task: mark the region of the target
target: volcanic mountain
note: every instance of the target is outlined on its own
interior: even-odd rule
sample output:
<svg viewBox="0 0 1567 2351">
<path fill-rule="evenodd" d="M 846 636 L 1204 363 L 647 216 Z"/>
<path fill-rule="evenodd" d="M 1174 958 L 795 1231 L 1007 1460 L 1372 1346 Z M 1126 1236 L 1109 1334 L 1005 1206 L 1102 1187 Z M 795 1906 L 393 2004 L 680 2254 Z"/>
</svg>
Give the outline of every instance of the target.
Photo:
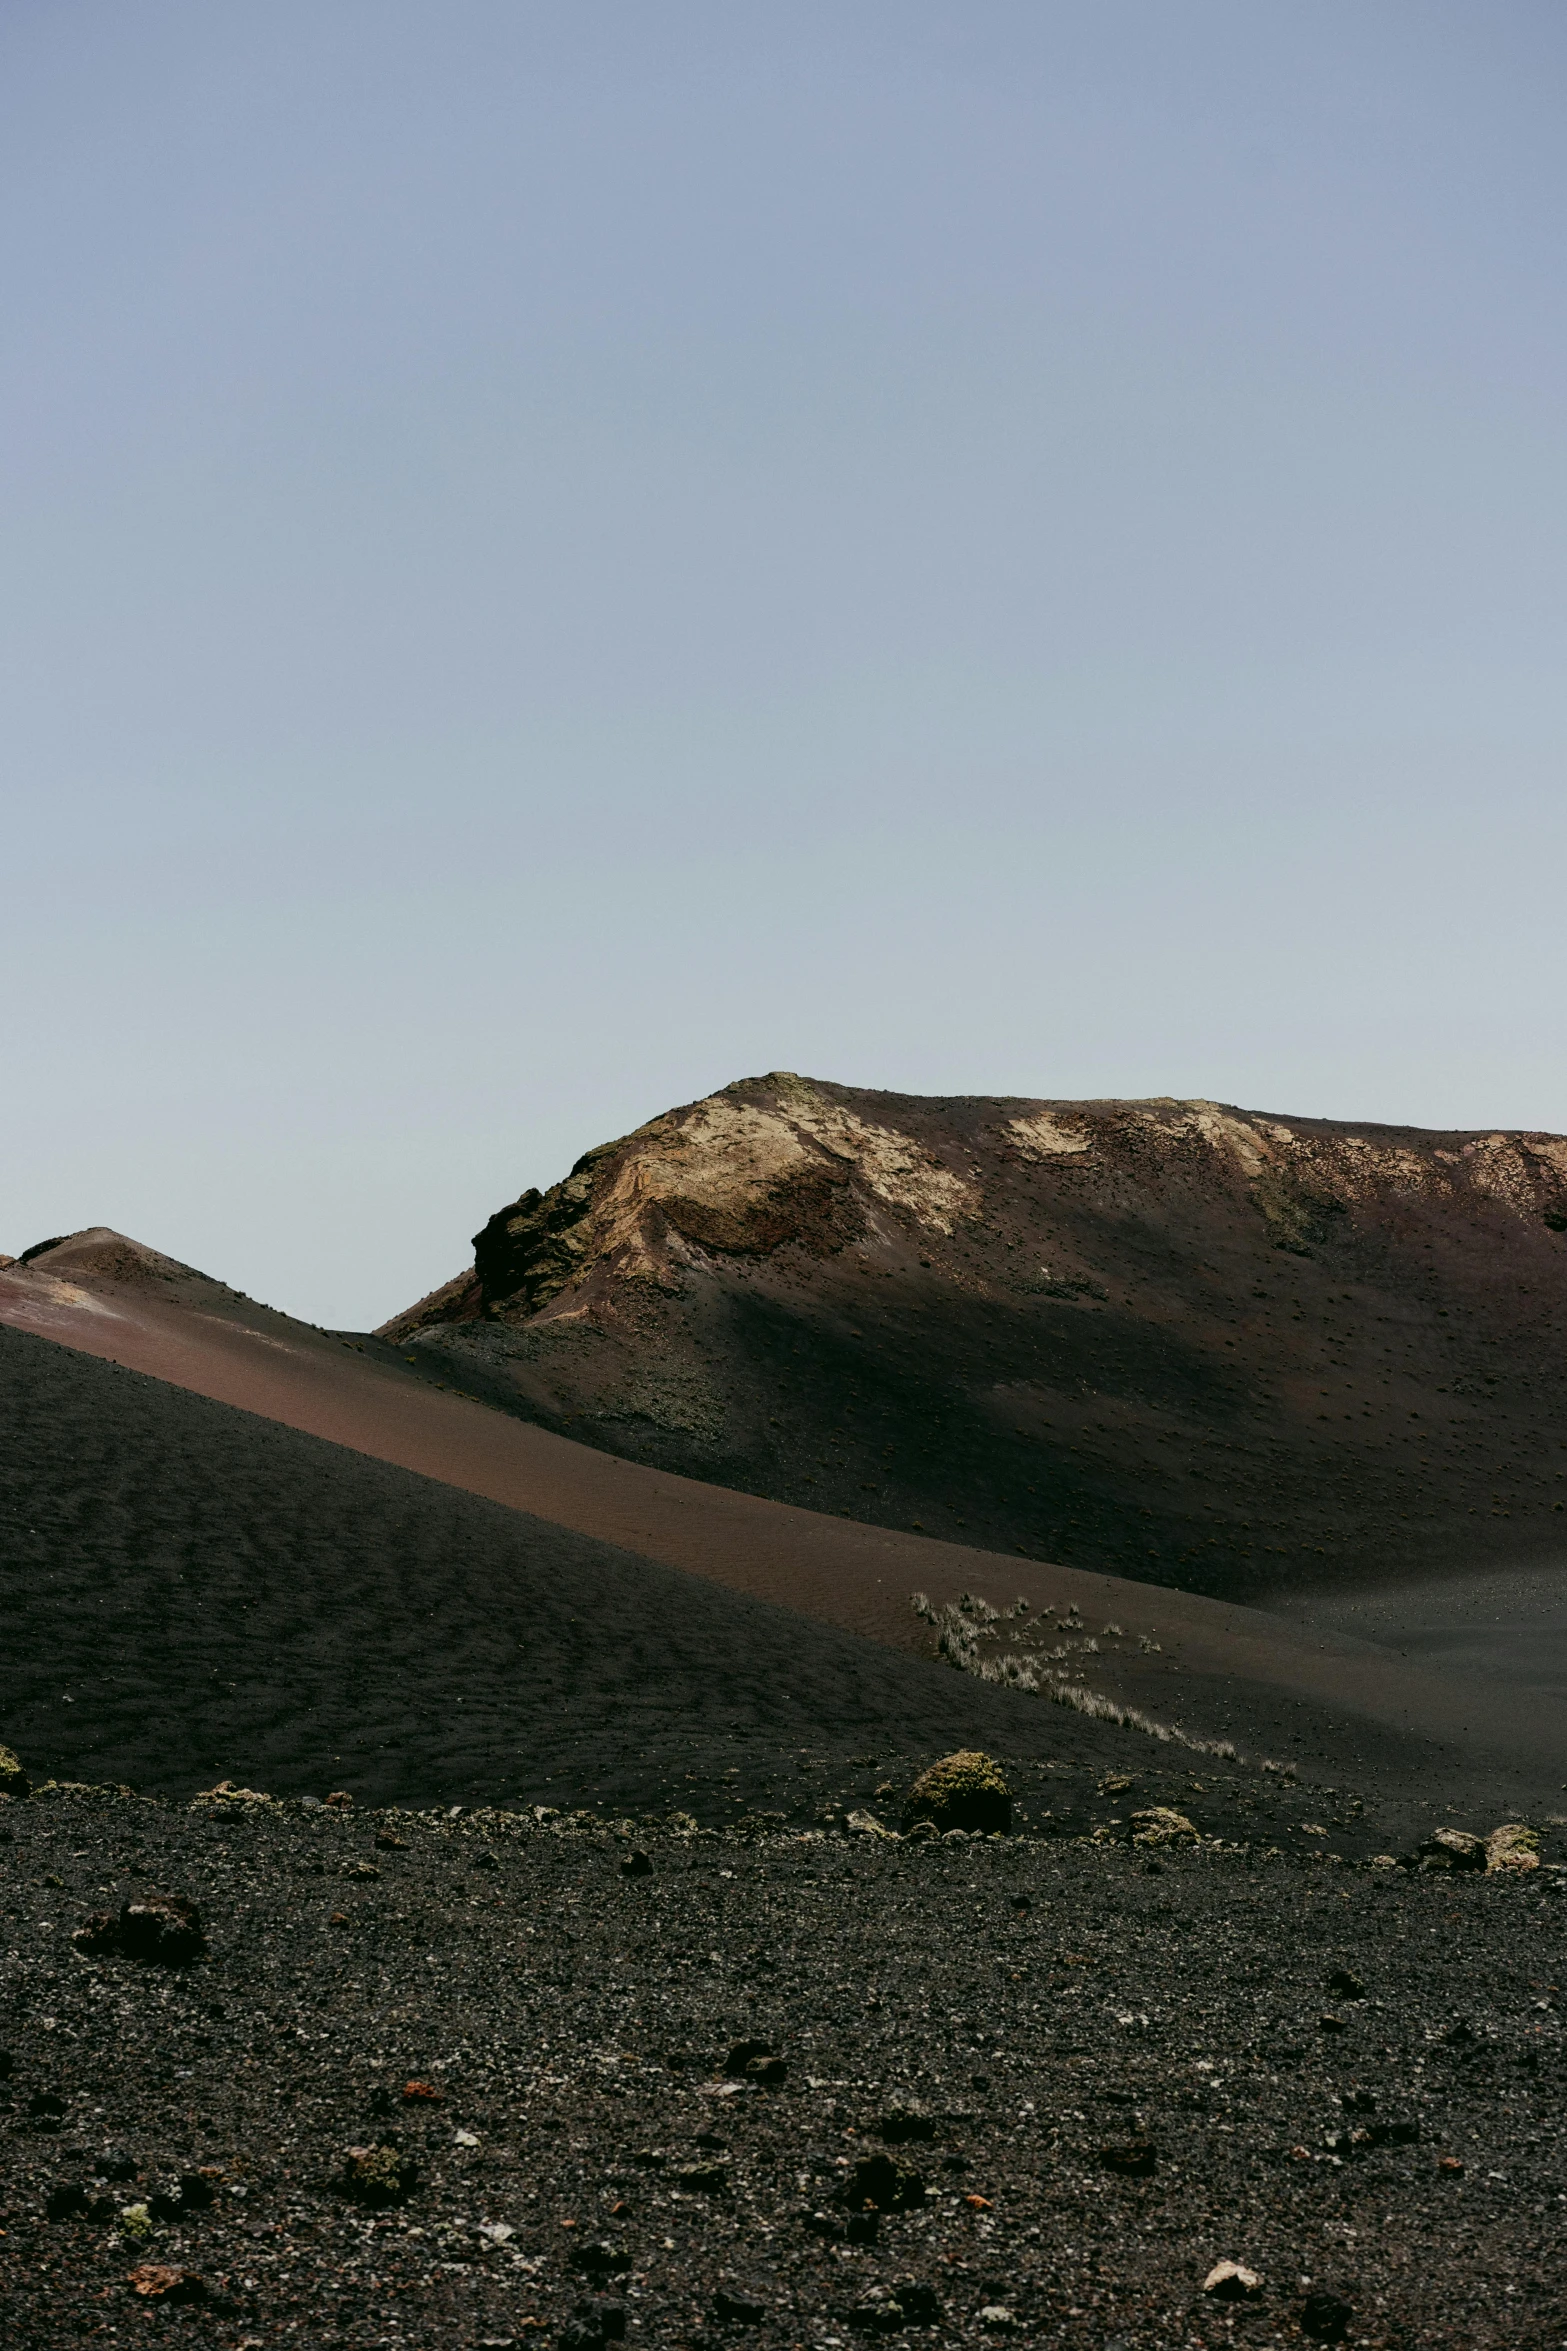
<svg viewBox="0 0 1567 2351">
<path fill-rule="evenodd" d="M 198 1764 L 308 1787 L 327 1768 L 361 1790 L 422 1787 L 450 1798 L 533 1775 L 598 1802 L 648 1750 L 650 1707 L 689 1751 L 682 1773 L 692 1803 L 719 1722 L 755 1716 L 757 1752 L 862 1750 L 877 1711 L 903 1742 L 995 1736 L 1015 1752 L 1061 1741 L 1065 1703 L 1073 1754 L 1098 1755 L 1103 1720 L 1137 1721 L 1354 1779 L 1381 1801 L 1527 1803 L 1558 1784 L 1567 1643 L 1554 1574 L 1514 1577 L 1509 1595 L 1453 1582 L 1433 1638 L 1410 1623 L 1403 1596 L 1376 1621 L 1292 1624 L 1278 1612 L 813 1509 L 696 1480 L 549 1429 L 476 1396 L 461 1355 L 313 1329 L 105 1227 L 30 1249 L 0 1277 L 0 1590 L 11 1679 L 0 1735 L 44 1769 L 178 1786 Z"/>
<path fill-rule="evenodd" d="M 1284 2338 L 1472 2347 L 1560 2342 L 1560 2023 L 1549 1996 L 1564 1900 L 1563 1703 L 1539 1659 L 1564 1633 L 1554 1558 L 1563 1146 L 1550 1137 L 1390 1135 L 1185 1105 L 921 1104 L 774 1077 L 671 1114 L 491 1221 L 471 1273 L 377 1339 L 297 1323 L 106 1227 L 41 1244 L 0 1268 L 0 1603 L 6 1633 L 0 1838 L 11 1930 L 0 2125 L 7 2339 L 31 2345 L 190 2321 L 213 2343 L 606 2341 L 641 2324 L 649 2341 L 781 2345 L 909 2326 L 946 2341 L 1213 2342 L 1223 2303 Z M 1457 1674 L 1278 1612 L 1311 1574 L 1357 1589 L 1390 1561 L 1492 1568 L 1515 1608 L 1511 1650 Z M 1015 1796 L 1011 1838 L 889 1836 L 915 1772 L 954 1747 L 986 1749 Z M 138 1938 L 198 1906 L 206 1957 L 169 1967 Z M 1501 1613 L 1454 1574 L 1426 1578 L 1476 1634 Z M 977 1547 L 1014 1538 L 1095 1566 Z"/>
<path fill-rule="evenodd" d="M 1454 1676 L 1233 1602 L 1027 1561 L 698 1482 L 532 1425 L 499 1357 L 500 1412 L 452 1389 L 481 1355 L 315 1331 L 102 1227 L 40 1246 L 0 1271 L 0 1612 L 6 1627 L 0 1838 L 11 1932 L 0 2106 L 7 2342 L 54 2347 L 132 2312 L 229 2344 L 614 2340 L 630 2308 L 647 2341 L 784 2345 L 913 2326 L 954 2345 L 1049 2336 L 1083 2350 L 1215 2338 L 1206 2281 L 1244 2277 L 1268 2337 L 1474 2347 L 1559 2342 L 1560 2025 L 1548 1997 L 1567 1875 L 1559 1801 L 1564 1709 L 1534 1670 Z M 628 1367 L 684 1293 L 770 1281 L 773 1313 L 887 1343 L 872 1267 L 893 1250 L 985 1309 L 942 1172 L 979 1191 L 981 1162 L 877 1142 L 836 1178 L 784 1161 L 755 1220 L 803 1208 L 808 1237 L 752 1249 L 688 1235 L 638 1208 L 590 1321 L 569 1279 L 517 1326 L 479 1314 L 453 1334 L 595 1329 Z M 1011 1838 L 891 1836 L 913 1776 L 945 1750 L 982 1746 L 1014 1795 Z M 199 1916 L 205 1957 L 188 1966 L 145 1940 Z M 1099 1302 L 1050 1301 L 1100 1332 L 1117 1293 Z M 872 1393 L 852 1356 L 845 1405 Z"/>
<path fill-rule="evenodd" d="M 776 1074 L 739 1082 L 585 1154 L 564 1181 L 501 1207 L 476 1237 L 473 1268 L 386 1324 L 381 1335 L 491 1402 L 589 1445 L 715 1484 L 877 1524 L 1233 1599 L 1553 1561 L 1567 1544 L 1567 1139 L 1533 1132 L 1439 1132 L 1258 1114 L 1211 1102 L 922 1099 Z"/>
</svg>

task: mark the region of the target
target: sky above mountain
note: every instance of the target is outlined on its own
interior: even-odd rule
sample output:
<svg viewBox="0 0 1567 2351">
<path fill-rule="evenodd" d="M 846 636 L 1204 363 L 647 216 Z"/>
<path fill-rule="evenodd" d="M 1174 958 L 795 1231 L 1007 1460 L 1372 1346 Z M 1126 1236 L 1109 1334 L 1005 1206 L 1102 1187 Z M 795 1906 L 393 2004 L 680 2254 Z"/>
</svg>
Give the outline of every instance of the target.
<svg viewBox="0 0 1567 2351">
<path fill-rule="evenodd" d="M 426 5 L 17 5 L 0 17 L 0 740 L 4 746 L 0 1250 L 101 1220 L 318 1321 L 368 1325 L 453 1270 L 488 1212 L 599 1141 L 745 1072 L 785 1068 L 917 1092 L 1209 1096 L 1288 1114 L 1567 1129 L 1559 878 L 1567 849 L 1564 470 L 1567 17 L 1548 5 L 938 5 Z"/>
</svg>

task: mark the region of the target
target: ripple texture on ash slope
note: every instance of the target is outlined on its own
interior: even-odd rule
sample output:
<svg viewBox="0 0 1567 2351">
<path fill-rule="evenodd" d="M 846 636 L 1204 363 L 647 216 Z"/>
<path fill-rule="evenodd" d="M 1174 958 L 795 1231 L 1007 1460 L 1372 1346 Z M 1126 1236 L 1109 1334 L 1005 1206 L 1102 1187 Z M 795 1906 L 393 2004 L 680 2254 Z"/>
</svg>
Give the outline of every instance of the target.
<svg viewBox="0 0 1567 2351">
<path fill-rule="evenodd" d="M 280 1793 L 322 1793 L 337 1785 L 374 1802 L 553 1800 L 649 1809 L 792 1804 L 784 1758 L 805 1747 L 839 1757 L 869 1743 L 917 1757 L 974 1743 L 1021 1755 L 1119 1756 L 1125 1734 L 901 1655 L 538 1519 L 7 1328 L 0 1329 L 0 1603 L 6 1628 L 5 1736 L 38 1776 L 117 1782 L 174 1795 L 227 1776 Z"/>
</svg>

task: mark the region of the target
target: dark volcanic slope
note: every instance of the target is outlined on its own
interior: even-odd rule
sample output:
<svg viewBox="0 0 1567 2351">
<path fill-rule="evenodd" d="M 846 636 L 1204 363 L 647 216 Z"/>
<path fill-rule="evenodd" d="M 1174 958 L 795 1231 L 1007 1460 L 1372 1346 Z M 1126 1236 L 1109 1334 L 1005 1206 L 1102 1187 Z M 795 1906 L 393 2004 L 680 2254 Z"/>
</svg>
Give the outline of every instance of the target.
<svg viewBox="0 0 1567 2351">
<path fill-rule="evenodd" d="M 513 1410 L 593 1444 L 756 1494 L 1218 1595 L 1248 1597 L 1447 1568 L 1553 1563 L 1567 1552 L 1567 1142 L 1546 1135 L 1452 1134 L 1269 1118 L 1203 1102 L 1078 1103 L 909 1098 L 775 1076 L 741 1083 L 586 1156 L 564 1183 L 503 1208 L 477 1238 L 475 1270 L 386 1326 L 387 1334 Z"/>
<path fill-rule="evenodd" d="M 1134 1772 L 1147 1802 L 1178 1801 L 1196 1768 L 1214 1828 L 1290 1840 L 1314 1819 L 1349 1857 L 1402 1849 L 1435 1820 L 1547 1816 L 1560 1774 L 1554 1710 L 1489 1704 L 1482 1688 L 1434 1680 L 1387 1710 L 1333 1696 L 1342 1665 L 1317 1692 L 1198 1669 L 1149 1686 L 1161 1717 L 1241 1743 L 1233 1761 L 953 1671 L 490 1500 L 0 1325 L 0 1612 L 6 1661 L 0 1732 L 38 1778 L 128 1783 L 155 1793 L 185 1794 L 225 1776 L 283 1795 L 345 1788 L 366 1802 L 579 1804 L 727 1821 L 754 1813 L 806 1822 L 864 1802 L 937 1752 L 977 1743 L 1037 1777 L 1057 1834 L 1109 1817 L 1104 1774 Z M 1302 1772 L 1298 1786 L 1255 1768 L 1265 1755 Z"/>
<path fill-rule="evenodd" d="M 810 1817 L 862 1749 L 914 1757 L 971 1742 L 1086 1765 L 1125 1754 L 1129 1734 L 886 1649 L 496 1504 L 0 1326 L 0 1613 L 6 1653 L 2 1737 L 41 1774 L 187 1793 L 224 1775 L 284 1794 L 343 1787 L 371 1802 L 542 1801 L 694 1810 L 709 1818 L 755 1807 Z"/>
<path fill-rule="evenodd" d="M 1255 1755 L 1373 1775 L 1417 1793 L 1439 1786 L 1449 1801 L 1514 1788 L 1556 1793 L 1563 1736 L 1561 1704 L 1546 1691 L 1409 1669 L 1396 1628 L 1381 1627 L 1374 1643 L 1291 1626 L 1279 1615 L 1062 1564 L 1034 1562 L 788 1505 L 632 1462 L 462 1396 L 433 1376 L 443 1359 L 335 1337 L 268 1311 L 120 1236 L 100 1230 L 52 1247 L 25 1269 L 0 1270 L 0 1320 L 70 1351 L 238 1409 L 231 1427 L 258 1429 L 262 1457 L 240 1448 L 238 1548 L 263 1554 L 280 1524 L 284 1589 L 299 1548 L 267 1489 L 275 1423 L 328 1443 L 325 1461 L 356 1454 L 452 1486 L 625 1559 L 627 1554 L 923 1659 L 937 1654 L 937 1626 L 908 1605 L 917 1589 L 940 1609 L 971 1593 L 1007 1609 L 980 1634 L 969 1661 L 995 1682 L 1022 1670 L 1053 1685 L 1078 1683 L 1195 1735 L 1233 1738 Z M 52 1493 L 54 1509 L 97 1478 L 100 1443 L 113 1428 L 133 1463 L 143 1432 L 101 1417 L 106 1390 L 89 1385 L 37 1422 L 33 1490 Z M 122 1535 L 126 1556 L 142 1562 L 162 1555 L 184 1483 L 219 1473 L 197 1453 L 171 1460 L 165 1487 L 138 1486 Z M 469 1610 L 460 1595 L 420 1683 L 469 1640 Z M 48 1597 L 30 1588 L 39 1659 L 49 1656 Z M 377 1502 L 354 1538 L 367 1560 L 375 1553 Z M 436 1575 L 442 1559 L 420 1553 L 398 1572 Z M 67 1374 L 37 1354 L 16 1358 L 56 1383 Z M 65 1590 L 76 1590 L 85 1555 L 71 1551 Z M 542 1573 L 552 1554 L 544 1537 L 535 1556 Z M 602 1640 L 615 1651 L 620 1634 L 606 1623 Z"/>
</svg>

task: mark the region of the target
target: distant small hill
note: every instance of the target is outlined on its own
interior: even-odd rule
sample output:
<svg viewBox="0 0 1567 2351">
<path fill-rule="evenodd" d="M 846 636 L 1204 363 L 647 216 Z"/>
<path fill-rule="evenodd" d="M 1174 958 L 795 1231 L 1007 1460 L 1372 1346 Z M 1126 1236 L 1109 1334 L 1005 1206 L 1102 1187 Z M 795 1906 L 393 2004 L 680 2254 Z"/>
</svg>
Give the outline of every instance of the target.
<svg viewBox="0 0 1567 2351">
<path fill-rule="evenodd" d="M 862 1519 L 1227 1596 L 1567 1554 L 1567 1139 L 1533 1132 L 1445 1133 L 1264 1115 L 1206 1101 L 1077 1102 L 900 1096 L 777 1074 L 739 1082 L 586 1154 L 563 1182 L 502 1207 L 475 1238 L 473 1268 L 383 1326 L 383 1336 L 449 1360 L 465 1387 L 579 1440 L 719 1484 Z"/>
<path fill-rule="evenodd" d="M 30 1266 L 61 1279 L 91 1279 L 133 1284 L 193 1282 L 223 1288 L 187 1265 L 103 1225 L 42 1241 L 24 1250 L 19 1259 L 0 1261 Z"/>
</svg>

